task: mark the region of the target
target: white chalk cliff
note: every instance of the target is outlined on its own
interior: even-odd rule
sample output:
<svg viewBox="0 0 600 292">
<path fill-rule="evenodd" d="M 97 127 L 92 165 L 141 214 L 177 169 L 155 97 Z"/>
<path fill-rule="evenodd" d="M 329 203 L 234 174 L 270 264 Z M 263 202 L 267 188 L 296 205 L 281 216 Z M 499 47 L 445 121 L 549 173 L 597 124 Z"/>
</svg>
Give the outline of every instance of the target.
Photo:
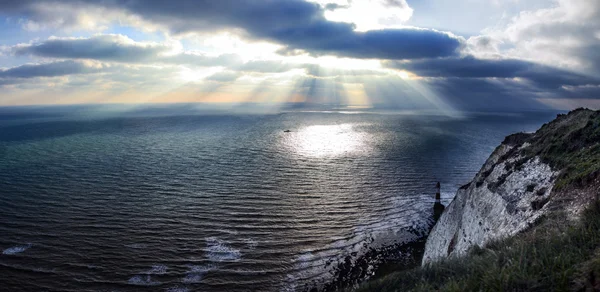
<svg viewBox="0 0 600 292">
<path fill-rule="evenodd" d="M 438 261 L 447 257 L 464 255 L 467 250 L 475 245 L 483 246 L 492 240 L 511 236 L 525 229 L 532 224 L 544 213 L 544 203 L 550 194 L 555 178 L 555 174 L 550 167 L 537 159 L 524 163 L 521 169 L 513 171 L 507 169 L 506 165 L 518 161 L 519 157 L 510 158 L 505 161 L 499 162 L 500 158 L 510 150 L 513 146 L 502 144 L 488 159 L 471 184 L 463 186 L 459 189 L 453 201 L 449 204 L 430 234 L 426 244 L 423 264 Z"/>
<path fill-rule="evenodd" d="M 586 205 L 597 191 L 574 191 L 563 186 L 575 185 L 584 186 L 589 184 L 589 178 L 600 177 L 600 169 L 596 163 L 590 163 L 592 156 L 596 157 L 600 151 L 598 140 L 600 136 L 600 111 L 578 109 L 566 115 L 559 115 L 556 120 L 544 125 L 540 130 L 532 134 L 521 133 L 509 136 L 492 154 L 472 181 L 458 190 L 453 200 L 447 207 L 430 233 L 426 243 L 422 266 L 448 258 L 465 255 L 469 249 L 477 245 L 483 247 L 492 241 L 504 239 L 515 235 L 533 226 L 540 217 L 556 209 L 562 209 L 576 216 Z M 555 191 L 559 183 L 564 188 L 560 191 Z M 553 162 L 553 167 L 541 161 Z"/>
</svg>

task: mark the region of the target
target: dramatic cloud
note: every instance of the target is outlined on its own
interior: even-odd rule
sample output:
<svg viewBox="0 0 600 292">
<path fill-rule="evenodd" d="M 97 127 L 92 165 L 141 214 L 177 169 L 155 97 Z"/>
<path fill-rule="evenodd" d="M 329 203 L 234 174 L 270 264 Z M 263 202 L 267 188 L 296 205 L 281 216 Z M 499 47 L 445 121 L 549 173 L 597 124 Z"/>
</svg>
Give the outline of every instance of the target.
<svg viewBox="0 0 600 292">
<path fill-rule="evenodd" d="M 324 69 L 319 65 L 307 63 L 287 62 L 280 60 L 251 60 L 244 63 L 239 56 L 234 54 L 226 54 L 215 56 L 210 56 L 200 53 L 179 51 L 175 46 L 164 43 L 136 42 L 122 35 L 96 35 L 89 38 L 61 38 L 53 37 L 41 42 L 26 44 L 21 44 L 5 48 L 5 51 L 18 56 L 31 56 L 43 58 L 66 59 L 76 59 L 135 64 L 155 64 L 178 65 L 205 67 L 225 67 L 232 71 L 252 73 L 281 73 L 296 69 L 304 69 L 309 74 L 317 76 L 324 73 L 317 72 Z M 329 75 L 352 75 L 363 74 L 356 70 L 342 70 L 337 69 L 328 71 Z M 367 75 L 376 74 L 372 71 L 361 71 Z"/>
<path fill-rule="evenodd" d="M 69 75 L 74 74 L 85 74 L 99 72 L 103 68 L 96 66 L 90 66 L 80 62 L 70 61 L 60 61 L 62 62 L 57 62 L 38 64 L 28 64 L 2 70 L 0 70 L 0 78 L 23 78 L 46 77 L 52 77 Z"/>
<path fill-rule="evenodd" d="M 145 21 L 164 27 L 174 34 L 212 32 L 222 30 L 238 30 L 245 33 L 247 37 L 272 41 L 286 46 L 290 49 L 302 49 L 315 54 L 328 54 L 358 58 L 407 59 L 457 55 L 463 40 L 448 33 L 425 29 L 410 28 L 357 32 L 354 25 L 350 23 L 328 21 L 324 15 L 324 8 L 317 4 L 300 0 L 262 0 L 246 1 L 243 6 L 236 0 L 209 1 L 183 0 L 166 2 L 162 1 L 114 1 L 98 2 L 94 1 L 47 1 L 42 4 L 25 1 L 21 2 L 9 1 L 0 5 L 6 11 L 17 11 L 36 21 L 45 21 L 53 15 L 45 15 L 42 19 L 38 10 L 42 7 L 54 5 L 59 2 L 63 5 L 70 5 L 76 8 L 85 5 L 99 9 L 111 9 L 117 11 L 126 11 L 139 17 Z M 63 15 L 52 14 L 59 19 Z M 70 13 L 66 8 L 64 13 Z M 397 4 L 402 2 L 392 1 Z"/>
<path fill-rule="evenodd" d="M 542 97 L 557 98 L 554 94 L 548 96 L 548 91 L 542 90 L 525 82 L 513 79 L 477 78 L 429 78 L 424 81 L 426 86 L 433 92 L 440 93 L 446 103 L 459 110 L 465 110 L 470 111 L 474 110 L 495 111 L 517 111 L 525 109 L 537 109 L 546 107 L 537 100 Z"/>
<path fill-rule="evenodd" d="M 436 22 L 436 15 L 427 15 L 427 8 L 449 16 L 457 13 L 446 4 L 439 10 L 438 1 L 408 2 L 404 0 L 189 0 L 160 1 L 156 0 L 50 0 L 46 1 L 0 0 L 0 16 L 7 26 L 0 29 L 0 67 L 0 86 L 4 90 L 62 88 L 64 94 L 71 88 L 107 92 L 133 100 L 152 92 L 168 92 L 158 98 L 163 101 L 179 100 L 184 92 L 186 101 L 201 101 L 280 100 L 332 103 L 389 104 L 402 108 L 451 107 L 462 109 L 516 109 L 560 105 L 571 107 L 573 103 L 590 104 L 589 100 L 600 100 L 600 2 L 596 0 L 535 0 L 521 6 L 519 1 L 495 1 L 494 7 L 501 7 L 507 15 L 500 19 L 497 11 L 486 15 L 486 6 L 478 3 L 476 12 L 483 14 L 447 27 L 464 27 L 465 23 L 482 19 L 466 39 L 447 30 L 442 22 Z M 413 27 L 409 23 L 435 23 L 436 29 Z M 463 0 L 458 6 L 461 13 L 468 4 Z"/>
<path fill-rule="evenodd" d="M 58 29 L 79 30 L 81 29 L 98 31 L 106 29 L 114 20 L 126 21 L 132 23 L 138 21 L 136 17 L 124 14 L 120 11 L 97 5 L 88 5 L 83 1 L 47 1 L 49 2 L 30 0 L 4 0 L 0 2 L 0 15 L 4 14 L 10 17 L 19 17 L 19 22 L 27 31 L 37 31 L 47 29 Z"/>
<path fill-rule="evenodd" d="M 449 34 L 425 29 L 391 29 L 363 32 L 354 32 L 349 24 L 342 23 L 320 22 L 311 26 L 301 27 L 293 27 L 272 32 L 272 37 L 278 41 L 286 44 L 291 48 L 307 50 L 315 54 L 328 54 L 358 58 L 397 59 L 409 59 L 428 58 L 457 55 L 461 44 L 461 40 Z"/>
<path fill-rule="evenodd" d="M 237 64 L 241 62 L 238 56 L 229 54 L 217 56 L 208 56 L 203 54 L 187 52 L 178 52 L 174 46 L 162 43 L 136 42 L 122 35 L 98 35 L 88 38 L 58 38 L 54 37 L 39 43 L 17 45 L 8 49 L 17 55 L 30 55 L 38 57 L 68 59 L 89 59 L 93 60 L 130 63 L 156 63 L 183 64 L 195 66 L 227 66 Z"/>
<path fill-rule="evenodd" d="M 401 62 L 389 61 L 383 63 L 387 67 L 409 71 L 423 77 L 475 78 L 522 78 L 535 83 L 538 86 L 549 89 L 558 88 L 566 85 L 573 86 L 577 86 L 593 84 L 600 84 L 600 78 L 592 78 L 583 75 L 552 67 L 521 60 L 511 59 L 478 59 L 471 56 L 460 58 L 445 58 L 421 60 L 406 62 Z"/>
<path fill-rule="evenodd" d="M 544 107 L 540 102 L 544 99 L 571 99 L 575 98 L 600 99 L 600 78 L 587 76 L 562 69 L 515 59 L 478 59 L 471 56 L 459 58 L 444 58 L 401 62 L 393 61 L 384 62 L 384 66 L 395 69 L 409 71 L 419 76 L 424 77 L 423 81 L 429 89 L 443 97 L 446 102 L 455 108 L 463 110 L 517 110 L 526 108 L 530 109 Z M 548 105 L 552 102 L 543 102 Z"/>
<path fill-rule="evenodd" d="M 162 44 L 150 43 L 145 44 L 137 43 L 126 37 L 121 35 L 100 35 L 89 38 L 51 38 L 44 42 L 37 44 L 16 46 L 13 50 L 18 55 L 25 55 L 27 54 L 41 57 L 83 59 L 92 59 L 104 61 L 133 62 L 142 62 L 157 58 L 156 57 L 167 52 L 172 48 Z"/>
</svg>

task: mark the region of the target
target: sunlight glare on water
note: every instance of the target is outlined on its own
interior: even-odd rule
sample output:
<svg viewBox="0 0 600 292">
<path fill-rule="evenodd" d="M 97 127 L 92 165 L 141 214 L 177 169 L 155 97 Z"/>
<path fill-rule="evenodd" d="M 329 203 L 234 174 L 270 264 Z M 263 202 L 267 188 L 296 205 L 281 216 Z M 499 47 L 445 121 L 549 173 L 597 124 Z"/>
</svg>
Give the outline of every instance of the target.
<svg viewBox="0 0 600 292">
<path fill-rule="evenodd" d="M 367 151 L 368 147 L 367 143 L 368 139 L 367 134 L 363 132 L 359 132 L 355 130 L 356 125 L 352 124 L 342 124 L 338 125 L 313 125 L 302 128 L 296 132 L 291 132 L 286 140 L 286 144 L 292 147 L 296 153 L 304 156 L 319 157 L 333 157 Z"/>
</svg>

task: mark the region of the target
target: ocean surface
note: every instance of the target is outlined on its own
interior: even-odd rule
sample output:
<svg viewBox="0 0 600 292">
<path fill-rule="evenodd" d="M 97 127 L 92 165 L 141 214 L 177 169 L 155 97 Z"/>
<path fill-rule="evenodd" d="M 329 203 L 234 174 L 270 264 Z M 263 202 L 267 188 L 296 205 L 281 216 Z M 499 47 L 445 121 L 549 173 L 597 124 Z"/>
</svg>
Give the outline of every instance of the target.
<svg viewBox="0 0 600 292">
<path fill-rule="evenodd" d="M 225 112 L 184 110 L 121 111 L 110 115 L 76 107 L 54 108 L 26 107 L 22 108 L 0 108 L 0 287 L 9 291 L 298 291 L 330 281 L 335 264 L 346 258 L 360 256 L 365 250 L 412 240 L 414 235 L 406 230 L 423 230 L 430 223 L 436 182 L 441 182 L 443 202 L 448 204 L 459 186 L 471 180 L 494 148 L 509 134 L 520 131 L 532 131 L 554 118 L 556 113 L 485 114 L 469 113 L 456 117 L 408 113 L 357 111 L 293 111 L 274 114 L 229 114 Z"/>
</svg>

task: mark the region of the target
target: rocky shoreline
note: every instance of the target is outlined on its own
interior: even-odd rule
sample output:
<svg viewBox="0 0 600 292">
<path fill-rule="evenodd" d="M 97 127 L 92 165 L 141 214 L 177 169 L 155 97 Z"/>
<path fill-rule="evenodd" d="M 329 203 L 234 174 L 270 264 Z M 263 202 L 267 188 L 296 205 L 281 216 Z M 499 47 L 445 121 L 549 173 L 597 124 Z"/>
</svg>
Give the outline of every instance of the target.
<svg viewBox="0 0 600 292">
<path fill-rule="evenodd" d="M 323 283 L 307 283 L 301 291 L 308 292 L 315 292 L 320 291 L 327 292 L 351 290 L 358 287 L 362 283 L 366 281 L 378 279 L 398 270 L 403 270 L 418 267 L 421 263 L 425 248 L 426 241 L 429 234 L 440 217 L 445 207 L 437 200 L 432 207 L 430 216 L 427 221 L 427 225 L 422 228 L 408 228 L 404 230 L 406 234 L 410 234 L 409 240 L 377 248 L 369 247 L 366 242 L 364 246 L 365 252 L 360 254 L 353 253 L 345 257 L 344 260 L 336 263 L 327 263 L 326 265 L 334 265 L 330 272 L 331 275 L 330 280 Z M 439 190 L 436 198 L 439 198 Z"/>
</svg>

